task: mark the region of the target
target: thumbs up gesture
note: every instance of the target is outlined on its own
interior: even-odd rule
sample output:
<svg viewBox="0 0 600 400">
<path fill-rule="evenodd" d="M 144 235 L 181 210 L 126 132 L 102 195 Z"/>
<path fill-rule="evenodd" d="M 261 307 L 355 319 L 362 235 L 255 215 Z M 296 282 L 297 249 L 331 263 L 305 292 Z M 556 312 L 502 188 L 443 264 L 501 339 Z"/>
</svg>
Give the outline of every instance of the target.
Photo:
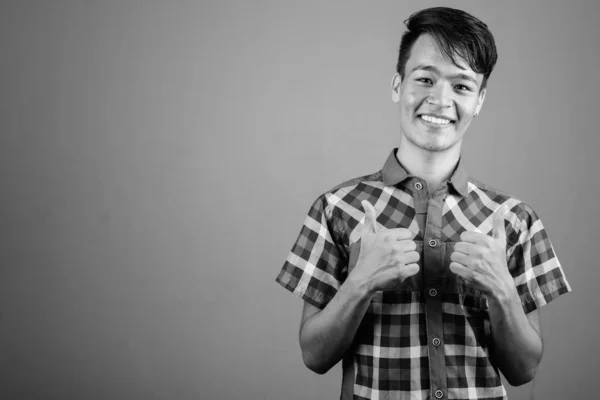
<svg viewBox="0 0 600 400">
<path fill-rule="evenodd" d="M 375 208 L 367 201 L 361 201 L 365 214 L 365 223 L 359 228 L 361 240 L 358 259 L 356 265 L 351 271 L 348 278 L 360 284 L 365 284 L 369 292 L 392 289 L 397 286 L 408 277 L 417 273 L 419 269 L 418 262 L 420 256 L 416 249 L 416 245 L 413 240 L 414 234 L 409 230 L 404 228 L 388 229 L 377 228 Z"/>
<path fill-rule="evenodd" d="M 490 296 L 514 292 L 515 285 L 506 263 L 506 235 L 504 221 L 505 214 L 508 210 L 506 206 L 502 206 L 494 212 L 493 229 L 492 236 L 474 232 L 463 232 L 460 237 L 461 241 L 457 243 L 451 256 L 450 271 L 461 277 L 471 286 Z"/>
</svg>

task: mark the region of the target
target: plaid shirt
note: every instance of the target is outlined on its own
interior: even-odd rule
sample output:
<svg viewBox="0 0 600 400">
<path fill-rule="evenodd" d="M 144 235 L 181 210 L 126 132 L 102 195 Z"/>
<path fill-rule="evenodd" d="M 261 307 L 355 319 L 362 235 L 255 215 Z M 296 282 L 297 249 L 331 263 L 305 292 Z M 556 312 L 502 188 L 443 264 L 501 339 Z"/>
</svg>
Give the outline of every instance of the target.
<svg viewBox="0 0 600 400">
<path fill-rule="evenodd" d="M 415 240 L 420 256 L 418 274 L 407 279 L 393 291 L 378 292 L 373 298 L 357 332 L 353 345 L 343 359 L 342 399 L 506 399 L 506 394 L 498 370 L 489 357 L 489 348 L 492 338 L 486 297 L 449 270 L 450 257 L 462 231 L 474 231 L 491 234 L 493 223 L 492 213 L 503 204 L 509 205 L 509 211 L 505 218 L 508 266 L 519 294 L 524 311 L 528 313 L 544 305 L 560 295 L 571 290 L 540 219 L 527 204 L 483 185 L 469 178 L 460 163 L 447 183 L 434 193 L 428 193 L 426 181 L 408 174 L 397 161 L 394 150 L 388 158 L 382 170 L 374 174 L 349 181 L 320 196 L 311 207 L 297 240 L 276 280 L 281 285 L 322 310 L 335 295 L 347 276 L 351 246 L 359 245 L 358 227 L 364 220 L 364 213 L 360 202 L 367 199 L 377 211 L 377 223 L 386 228 L 407 228 L 416 234 Z"/>
</svg>

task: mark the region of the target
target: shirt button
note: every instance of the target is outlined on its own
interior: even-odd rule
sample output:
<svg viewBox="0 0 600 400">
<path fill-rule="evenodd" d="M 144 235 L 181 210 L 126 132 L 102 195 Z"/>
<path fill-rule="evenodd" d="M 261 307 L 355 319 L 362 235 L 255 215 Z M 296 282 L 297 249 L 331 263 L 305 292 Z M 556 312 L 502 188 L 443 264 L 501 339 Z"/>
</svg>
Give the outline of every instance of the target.
<svg viewBox="0 0 600 400">
<path fill-rule="evenodd" d="M 437 290 L 434 288 L 433 288 L 429 290 L 429 294 L 431 297 L 435 297 L 437 294 Z"/>
<path fill-rule="evenodd" d="M 435 347 L 438 347 L 441 343 L 440 339 L 438 338 L 434 338 L 432 342 Z"/>
<path fill-rule="evenodd" d="M 422 183 L 418 182 L 415 183 L 415 187 L 417 190 L 421 190 L 423 186 Z"/>
<path fill-rule="evenodd" d="M 437 246 L 437 240 L 433 239 L 429 240 L 429 246 L 432 247 L 432 248 Z"/>
<path fill-rule="evenodd" d="M 443 396 L 443 392 L 440 390 L 436 390 L 434 394 L 437 399 L 441 399 Z"/>
</svg>

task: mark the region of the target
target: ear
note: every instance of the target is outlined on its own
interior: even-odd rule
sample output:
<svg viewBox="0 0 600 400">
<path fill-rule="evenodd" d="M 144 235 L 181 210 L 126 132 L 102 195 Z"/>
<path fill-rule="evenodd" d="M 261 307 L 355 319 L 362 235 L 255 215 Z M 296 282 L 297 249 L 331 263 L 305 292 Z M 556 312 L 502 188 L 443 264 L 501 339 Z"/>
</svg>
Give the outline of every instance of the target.
<svg viewBox="0 0 600 400">
<path fill-rule="evenodd" d="M 399 74 L 397 73 L 393 75 L 391 83 L 392 93 L 392 101 L 395 103 L 399 103 L 400 99 L 401 78 Z"/>
<path fill-rule="evenodd" d="M 475 115 L 479 114 L 482 107 L 483 103 L 485 99 L 486 91 L 486 89 L 485 88 L 480 91 L 478 100 L 475 111 Z"/>
</svg>

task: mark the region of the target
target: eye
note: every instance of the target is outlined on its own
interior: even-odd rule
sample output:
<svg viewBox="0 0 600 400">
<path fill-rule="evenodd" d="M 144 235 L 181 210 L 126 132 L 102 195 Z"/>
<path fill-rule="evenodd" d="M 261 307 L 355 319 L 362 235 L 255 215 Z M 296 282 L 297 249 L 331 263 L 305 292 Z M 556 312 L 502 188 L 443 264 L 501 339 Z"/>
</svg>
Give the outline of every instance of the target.
<svg viewBox="0 0 600 400">
<path fill-rule="evenodd" d="M 427 78 L 417 78 L 416 81 L 419 82 L 428 84 L 432 84 L 433 83 L 431 79 Z"/>
<path fill-rule="evenodd" d="M 455 88 L 460 91 L 471 91 L 471 88 L 467 86 L 459 84 L 460 85 L 456 85 Z"/>
</svg>

